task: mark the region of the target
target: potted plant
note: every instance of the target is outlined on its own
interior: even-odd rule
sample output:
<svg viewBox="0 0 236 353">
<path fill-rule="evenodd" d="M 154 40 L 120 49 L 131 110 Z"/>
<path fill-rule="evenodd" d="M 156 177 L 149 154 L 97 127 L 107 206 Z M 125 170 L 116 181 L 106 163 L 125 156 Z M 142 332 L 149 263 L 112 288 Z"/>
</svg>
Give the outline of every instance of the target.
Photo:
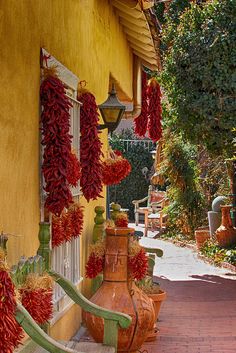
<svg viewBox="0 0 236 353">
<path fill-rule="evenodd" d="M 156 282 L 153 281 L 152 277 L 148 276 L 146 276 L 143 280 L 139 281 L 136 282 L 137 286 L 141 289 L 147 294 L 150 299 L 152 299 L 155 313 L 155 317 L 154 324 L 153 326 L 149 328 L 149 334 L 146 340 L 147 341 L 152 341 L 156 339 L 158 331 L 157 326 L 157 322 L 162 302 L 166 299 L 166 292 L 160 288 L 160 284 Z"/>
<path fill-rule="evenodd" d="M 208 226 L 202 226 L 204 227 L 200 227 L 195 230 L 195 237 L 197 249 L 199 250 L 204 246 L 205 242 L 209 240 L 210 238 L 210 231 Z"/>
</svg>

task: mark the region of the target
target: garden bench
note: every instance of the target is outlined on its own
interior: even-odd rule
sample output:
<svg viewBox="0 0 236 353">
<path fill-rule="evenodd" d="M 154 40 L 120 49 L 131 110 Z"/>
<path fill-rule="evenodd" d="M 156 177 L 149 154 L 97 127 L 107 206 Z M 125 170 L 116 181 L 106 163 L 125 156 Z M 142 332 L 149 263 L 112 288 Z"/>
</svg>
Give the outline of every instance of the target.
<svg viewBox="0 0 236 353">
<path fill-rule="evenodd" d="M 51 270 L 46 271 L 60 287 L 61 286 L 67 295 L 86 312 L 89 312 L 104 319 L 104 335 L 103 344 L 99 344 L 94 342 L 85 342 L 87 343 L 73 341 L 65 342 L 58 342 L 50 337 L 33 319 L 25 308 L 19 303 L 17 304 L 16 319 L 31 339 L 36 343 L 28 352 L 33 353 L 46 353 L 44 352 L 56 353 L 116 353 L 117 349 L 118 328 L 128 328 L 132 321 L 131 317 L 125 314 L 108 310 L 94 304 L 81 294 L 77 287 L 68 280 L 59 274 Z M 42 274 L 45 270 L 45 264 L 44 260 L 39 254 L 34 257 L 28 258 L 29 259 L 22 258 L 18 264 L 13 267 L 11 275 L 13 280 L 16 285 L 23 283 L 28 273 L 37 273 Z"/>
<path fill-rule="evenodd" d="M 165 200 L 167 196 L 165 191 L 152 190 L 152 186 L 149 186 L 148 193 L 148 195 L 144 198 L 140 200 L 133 200 L 132 202 L 134 205 L 135 225 L 137 226 L 139 223 L 139 215 L 142 214 L 144 215 L 144 222 L 145 230 L 144 235 L 147 236 L 148 228 L 148 216 L 153 213 L 153 206 L 155 206 L 155 213 L 157 213 L 163 209 L 164 205 L 163 201 Z M 146 202 L 146 206 L 143 207 L 139 205 L 144 203 Z"/>
</svg>

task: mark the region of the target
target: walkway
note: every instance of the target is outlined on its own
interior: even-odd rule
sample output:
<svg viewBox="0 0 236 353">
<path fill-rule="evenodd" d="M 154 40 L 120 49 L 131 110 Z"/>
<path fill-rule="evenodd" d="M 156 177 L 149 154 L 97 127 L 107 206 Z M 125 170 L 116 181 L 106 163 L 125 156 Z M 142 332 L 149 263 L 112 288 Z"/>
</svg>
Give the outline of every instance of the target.
<svg viewBox="0 0 236 353">
<path fill-rule="evenodd" d="M 196 254 L 189 249 L 177 247 L 169 242 L 147 238 L 142 238 L 141 245 L 163 249 L 164 253 L 164 257 L 156 260 L 154 273 L 160 283 L 162 288 L 166 290 L 168 297 L 161 309 L 158 326 L 160 331 L 156 342 L 145 344 L 140 351 L 146 350 L 150 353 L 236 353 L 236 274 L 229 271 L 211 266 L 198 259 Z"/>
</svg>

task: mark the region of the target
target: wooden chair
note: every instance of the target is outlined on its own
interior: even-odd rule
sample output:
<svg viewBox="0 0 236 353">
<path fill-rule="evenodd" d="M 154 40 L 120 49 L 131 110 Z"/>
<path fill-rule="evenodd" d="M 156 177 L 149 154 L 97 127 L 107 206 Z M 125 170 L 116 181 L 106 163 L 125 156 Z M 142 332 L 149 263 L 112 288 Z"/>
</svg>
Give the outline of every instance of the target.
<svg viewBox="0 0 236 353">
<path fill-rule="evenodd" d="M 156 208 L 162 208 L 162 203 L 166 198 L 166 192 L 164 191 L 153 190 L 152 186 L 149 186 L 148 193 L 148 195 L 144 198 L 140 200 L 133 200 L 132 202 L 134 205 L 135 225 L 138 226 L 139 222 L 139 214 L 143 214 L 144 216 L 144 224 L 145 230 L 144 235 L 147 236 L 148 228 L 148 216 L 152 213 L 153 213 L 152 205 L 155 204 Z M 140 206 L 140 204 L 144 204 L 142 203 L 146 203 L 146 206 Z"/>
<path fill-rule="evenodd" d="M 168 204 L 168 199 L 166 198 L 160 202 L 155 203 L 152 203 L 152 211 L 148 216 L 148 227 L 150 222 L 151 223 L 151 227 L 153 231 L 157 226 L 161 231 L 165 226 L 166 228 L 167 214 L 164 210 L 164 209 Z"/>
</svg>

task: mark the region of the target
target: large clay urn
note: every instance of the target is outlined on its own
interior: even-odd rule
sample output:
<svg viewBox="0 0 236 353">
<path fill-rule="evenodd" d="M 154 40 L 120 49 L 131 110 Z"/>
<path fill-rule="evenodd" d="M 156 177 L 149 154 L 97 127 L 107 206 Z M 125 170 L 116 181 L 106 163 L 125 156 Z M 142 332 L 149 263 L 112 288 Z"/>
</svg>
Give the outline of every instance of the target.
<svg viewBox="0 0 236 353">
<path fill-rule="evenodd" d="M 133 230 L 129 228 L 111 228 L 106 230 L 106 247 L 105 258 L 104 279 L 102 285 L 90 300 L 94 303 L 108 309 L 121 312 L 132 316 L 132 323 L 128 329 L 119 329 L 118 336 L 118 352 L 127 352 L 132 353 L 136 352 L 140 349 L 148 334 L 148 329 L 154 322 L 154 310 L 152 302 L 145 293 L 135 286 L 132 280 L 129 279 L 128 270 L 128 246 L 130 234 Z M 104 323 L 102 319 L 94 316 L 89 313 L 85 313 L 85 317 L 86 325 L 90 333 L 96 342 L 103 342 Z"/>
<path fill-rule="evenodd" d="M 236 228 L 234 227 L 233 226 L 232 221 L 230 215 L 230 210 L 232 206 L 228 205 L 222 205 L 221 207 L 222 215 L 222 219 L 221 226 L 216 230 L 215 235 L 219 245 L 226 248 L 230 247 L 236 244 Z"/>
</svg>

